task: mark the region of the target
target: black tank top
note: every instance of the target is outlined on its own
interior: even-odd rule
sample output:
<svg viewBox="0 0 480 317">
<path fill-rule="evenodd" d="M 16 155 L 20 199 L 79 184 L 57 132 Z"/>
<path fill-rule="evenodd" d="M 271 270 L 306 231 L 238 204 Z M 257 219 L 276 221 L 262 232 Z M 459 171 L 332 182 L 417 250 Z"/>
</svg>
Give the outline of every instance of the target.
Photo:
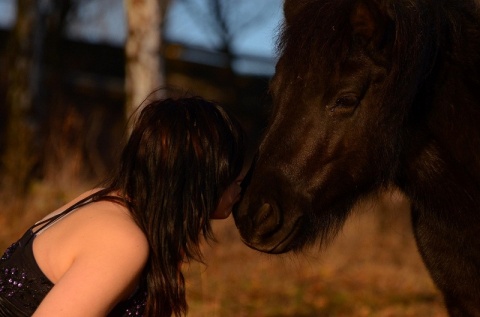
<svg viewBox="0 0 480 317">
<path fill-rule="evenodd" d="M 8 248 L 0 259 L 0 317 L 24 317 L 31 316 L 54 285 L 44 274 L 39 267 L 34 257 L 32 245 L 36 236 L 35 232 L 46 227 L 75 209 L 97 200 L 93 198 L 95 194 L 78 202 L 61 213 L 50 218 L 37 223 L 28 229 L 22 237 Z M 129 299 L 117 304 L 108 316 L 142 316 L 145 308 L 147 294 L 144 280 L 142 279 L 139 287 Z"/>
</svg>

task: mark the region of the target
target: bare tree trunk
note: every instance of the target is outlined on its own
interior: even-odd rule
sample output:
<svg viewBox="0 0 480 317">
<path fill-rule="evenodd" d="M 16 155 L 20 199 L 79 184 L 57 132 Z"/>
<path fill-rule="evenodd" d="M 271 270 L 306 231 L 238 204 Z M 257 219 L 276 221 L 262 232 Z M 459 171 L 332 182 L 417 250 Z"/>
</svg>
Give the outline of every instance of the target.
<svg viewBox="0 0 480 317">
<path fill-rule="evenodd" d="M 165 7 L 158 1 L 166 1 L 164 0 L 125 0 L 125 8 L 126 12 L 128 29 L 125 49 L 126 55 L 126 115 L 128 120 L 135 110 L 147 97 L 152 98 L 156 98 L 162 96 L 162 91 L 157 91 L 154 95 L 149 95 L 154 91 L 164 86 L 163 63 L 160 54 L 160 50 L 162 43 L 162 36 L 161 29 Z"/>
<path fill-rule="evenodd" d="M 17 21 L 11 36 L 8 54 L 9 58 L 7 102 L 7 119 L 5 149 L 2 154 L 3 186 L 11 190 L 14 195 L 24 193 L 28 186 L 35 168 L 39 161 L 39 139 L 40 123 L 37 115 L 40 110 L 38 105 L 40 97 L 40 84 L 42 80 L 42 67 L 43 43 L 45 32 L 44 23 L 41 12 L 41 4 L 36 0 L 18 0 Z"/>
</svg>

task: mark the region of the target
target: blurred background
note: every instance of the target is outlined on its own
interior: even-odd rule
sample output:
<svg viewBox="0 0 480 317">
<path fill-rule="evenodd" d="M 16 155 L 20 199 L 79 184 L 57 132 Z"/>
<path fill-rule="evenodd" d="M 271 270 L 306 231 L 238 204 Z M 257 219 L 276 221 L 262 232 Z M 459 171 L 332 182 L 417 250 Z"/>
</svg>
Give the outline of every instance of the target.
<svg viewBox="0 0 480 317">
<path fill-rule="evenodd" d="M 126 137 L 128 119 L 147 97 L 169 96 L 166 87 L 215 100 L 222 104 L 240 120 L 248 135 L 248 158 L 252 155 L 268 119 L 271 105 L 267 86 L 274 72 L 276 57 L 275 43 L 282 23 L 282 0 L 0 0 L 0 248 L 4 249 L 35 221 L 101 180 L 117 157 L 121 140 Z M 417 253 L 409 225 L 408 204 L 402 196 L 394 192 L 375 201 L 362 204 L 333 245 L 324 250 L 313 249 L 297 255 L 269 256 L 251 250 L 242 244 L 232 219 L 213 223 L 218 242 L 204 247 L 206 265 L 193 263 L 185 267 L 190 307 L 189 316 L 299 316 L 446 316 L 439 294 L 433 286 Z"/>
</svg>

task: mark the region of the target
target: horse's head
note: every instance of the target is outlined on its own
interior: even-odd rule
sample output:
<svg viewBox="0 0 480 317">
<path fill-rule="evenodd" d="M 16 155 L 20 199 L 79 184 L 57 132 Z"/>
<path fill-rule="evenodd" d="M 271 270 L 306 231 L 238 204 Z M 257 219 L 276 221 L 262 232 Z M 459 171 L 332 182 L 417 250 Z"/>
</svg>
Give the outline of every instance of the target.
<svg viewBox="0 0 480 317">
<path fill-rule="evenodd" d="M 338 231 L 352 206 L 359 198 L 389 183 L 396 173 L 396 167 L 402 147 L 403 126 L 421 76 L 429 66 L 419 67 L 415 64 L 426 54 L 423 38 L 415 37 L 417 42 L 403 43 L 408 25 L 422 13 L 406 15 L 401 27 L 392 9 L 375 1 L 356 1 L 286 0 L 285 5 L 285 22 L 280 46 L 281 54 L 271 86 L 274 103 L 273 116 L 258 150 L 258 154 L 244 182 L 245 188 L 243 198 L 234 216 L 244 241 L 253 248 L 270 253 L 280 253 L 299 248 L 320 238 L 324 242 Z"/>
</svg>

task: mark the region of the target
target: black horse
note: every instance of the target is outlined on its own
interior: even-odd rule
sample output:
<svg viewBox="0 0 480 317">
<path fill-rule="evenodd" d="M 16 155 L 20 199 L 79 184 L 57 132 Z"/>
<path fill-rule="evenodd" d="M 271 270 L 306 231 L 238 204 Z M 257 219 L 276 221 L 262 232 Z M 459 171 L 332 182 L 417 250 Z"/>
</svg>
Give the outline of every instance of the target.
<svg viewBox="0 0 480 317">
<path fill-rule="evenodd" d="M 332 239 L 342 226 L 354 204 L 363 198 L 387 188 L 399 188 L 411 202 L 412 224 L 418 248 L 435 283 L 443 293 L 450 316 L 480 316 L 480 0 L 286 0 L 284 6 L 285 20 L 279 47 L 281 53 L 271 85 L 274 104 L 273 114 L 245 183 L 244 195 L 234 215 L 237 226 L 246 244 L 262 252 L 281 253 L 298 249 L 315 242 L 325 243 Z"/>
</svg>

